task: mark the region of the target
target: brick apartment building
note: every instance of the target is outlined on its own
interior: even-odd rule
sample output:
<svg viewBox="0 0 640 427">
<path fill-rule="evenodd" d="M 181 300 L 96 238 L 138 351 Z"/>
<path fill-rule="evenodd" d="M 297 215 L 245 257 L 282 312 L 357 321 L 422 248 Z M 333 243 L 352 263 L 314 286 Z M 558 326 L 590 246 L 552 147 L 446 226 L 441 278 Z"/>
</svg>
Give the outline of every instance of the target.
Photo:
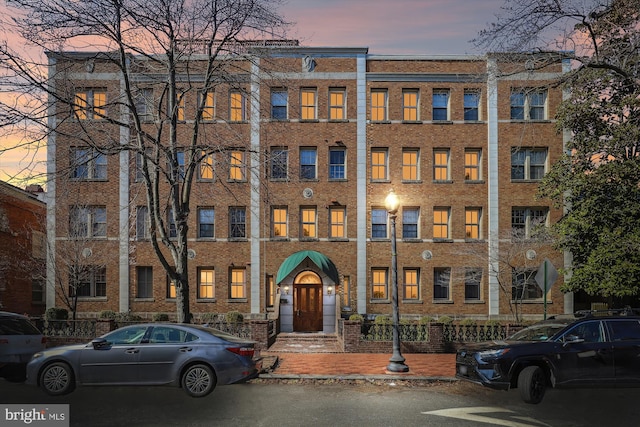
<svg viewBox="0 0 640 427">
<path fill-rule="evenodd" d="M 26 191 L 0 180 L 0 311 L 8 311 L 38 316 L 44 313 L 45 307 L 45 283 L 46 230 L 45 226 L 46 210 L 42 188 L 36 185 L 29 185 Z"/>
<path fill-rule="evenodd" d="M 541 318 L 543 311 L 543 294 L 532 278 L 545 257 L 558 269 L 565 265 L 564 255 L 528 240 L 540 224 L 547 225 L 559 219 L 562 212 L 535 198 L 538 182 L 563 149 L 563 135 L 555 130 L 554 116 L 563 92 L 547 83 L 564 68 L 560 62 L 537 71 L 524 62 L 503 67 L 493 56 L 386 56 L 368 54 L 368 48 L 305 48 L 295 44 L 260 50 L 260 62 L 237 58 L 236 70 L 243 90 L 222 81 L 211 93 L 210 108 L 202 121 L 203 129 L 220 138 L 240 136 L 251 149 L 239 148 L 223 159 L 215 154 L 204 160 L 193 189 L 189 242 L 190 307 L 194 315 L 235 311 L 258 318 L 278 304 L 282 331 L 335 330 L 336 318 L 349 313 L 391 314 L 390 219 L 384 199 L 392 189 L 401 201 L 397 216 L 397 263 L 400 314 L 404 317 L 451 315 L 484 318 L 510 318 L 514 300 L 527 318 Z M 47 306 L 62 305 L 52 288 L 59 275 L 69 271 L 70 252 L 96 266 L 79 294 L 78 315 L 94 316 L 104 309 L 146 315 L 175 312 L 175 293 L 145 236 L 143 191 L 136 174 L 136 155 L 125 151 L 116 156 L 89 155 L 73 128 L 88 124 L 91 114 L 58 125 L 62 131 L 49 143 L 48 163 L 57 176 L 48 183 L 53 203 L 48 206 L 48 241 L 56 244 L 57 260 L 49 264 Z M 110 109 L 123 83 L 114 66 L 90 53 L 49 54 L 53 68 L 74 63 L 74 72 L 65 76 L 92 108 Z M 561 277 L 546 294 L 549 315 L 574 311 L 572 296 L 560 293 Z M 74 214 L 83 205 L 83 230 L 91 230 L 84 240 L 69 239 L 70 216 Z M 128 138 L 126 129 L 102 127 L 107 138 Z M 503 263 L 503 253 L 514 249 L 514 229 L 522 236 L 518 251 Z M 199 96 L 191 92 L 180 107 L 190 112 Z M 89 158 L 83 167 L 68 159 Z M 529 265 L 525 270 L 506 267 L 510 264 Z M 254 153 L 266 153 L 264 163 Z M 150 87 L 151 100 L 160 98 Z M 100 119 L 90 124 L 100 128 Z"/>
</svg>

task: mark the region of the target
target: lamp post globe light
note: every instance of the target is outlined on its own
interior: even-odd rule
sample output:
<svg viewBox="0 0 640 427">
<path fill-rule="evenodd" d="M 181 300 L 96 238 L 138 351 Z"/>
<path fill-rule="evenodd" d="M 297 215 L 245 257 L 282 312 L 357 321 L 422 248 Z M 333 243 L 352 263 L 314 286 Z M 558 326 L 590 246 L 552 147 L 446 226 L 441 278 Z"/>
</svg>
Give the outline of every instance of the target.
<svg viewBox="0 0 640 427">
<path fill-rule="evenodd" d="M 392 298 L 392 312 L 393 334 L 393 354 L 386 369 L 390 372 L 409 372 L 409 367 L 404 363 L 406 359 L 402 356 L 400 348 L 399 321 L 398 294 L 397 273 L 396 229 L 396 223 L 397 213 L 399 206 L 399 201 L 397 196 L 392 189 L 385 200 L 385 206 L 389 214 L 391 222 L 391 276 Z"/>
</svg>

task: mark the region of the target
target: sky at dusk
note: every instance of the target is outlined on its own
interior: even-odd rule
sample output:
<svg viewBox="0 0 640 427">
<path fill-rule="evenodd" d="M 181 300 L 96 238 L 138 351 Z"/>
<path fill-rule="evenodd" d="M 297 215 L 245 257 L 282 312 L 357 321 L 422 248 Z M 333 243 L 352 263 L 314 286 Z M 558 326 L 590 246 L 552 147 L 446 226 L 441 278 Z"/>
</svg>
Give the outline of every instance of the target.
<svg viewBox="0 0 640 427">
<path fill-rule="evenodd" d="M 288 21 L 295 23 L 287 37 L 299 40 L 302 46 L 331 47 L 369 47 L 369 54 L 399 54 L 426 55 L 449 54 L 481 54 L 468 42 L 492 22 L 505 0 L 287 0 L 280 9 L 281 15 Z M 22 150 L 0 151 L 0 179 L 24 188 L 24 181 L 8 179 L 20 171 L 31 168 L 34 160 L 39 163 L 37 170 L 45 171 L 46 150 L 40 149 L 37 153 Z M 0 14 L 5 6 L 0 4 Z M 1 141 L 0 145 L 8 145 Z"/>
</svg>

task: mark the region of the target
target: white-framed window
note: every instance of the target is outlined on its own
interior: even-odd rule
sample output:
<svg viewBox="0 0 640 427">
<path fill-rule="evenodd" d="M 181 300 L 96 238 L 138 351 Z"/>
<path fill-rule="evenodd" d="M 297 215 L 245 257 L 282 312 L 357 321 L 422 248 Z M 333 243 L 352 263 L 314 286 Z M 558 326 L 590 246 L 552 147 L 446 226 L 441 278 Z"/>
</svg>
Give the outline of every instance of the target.
<svg viewBox="0 0 640 427">
<path fill-rule="evenodd" d="M 388 213 L 386 209 L 382 208 L 373 208 L 371 212 L 371 239 L 386 239 L 389 237 L 388 228 Z"/>
<path fill-rule="evenodd" d="M 447 148 L 438 148 L 433 150 L 434 161 L 433 165 L 434 171 L 434 181 L 446 181 L 450 180 L 450 150 Z"/>
<path fill-rule="evenodd" d="M 300 179 L 306 180 L 317 179 L 317 149 L 313 147 L 304 147 L 300 149 Z"/>
<path fill-rule="evenodd" d="M 402 207 L 402 239 L 415 239 L 419 238 L 419 223 L 420 211 L 418 207 Z"/>
<path fill-rule="evenodd" d="M 481 283 L 483 271 L 482 268 L 465 268 L 465 301 L 475 301 L 480 300 L 481 296 Z"/>
<path fill-rule="evenodd" d="M 376 122 L 382 122 L 388 120 L 388 89 L 371 89 L 371 109 L 370 113 L 371 117 L 371 121 Z"/>
<path fill-rule="evenodd" d="M 136 91 L 135 102 L 135 108 L 139 118 L 142 122 L 149 121 L 153 121 L 155 112 L 154 110 L 155 106 L 155 101 L 152 88 L 141 88 Z"/>
<path fill-rule="evenodd" d="M 514 238 L 533 238 L 541 227 L 546 227 L 549 209 L 546 207 L 512 207 L 512 230 Z"/>
<path fill-rule="evenodd" d="M 271 94 L 271 118 L 274 120 L 288 120 L 288 94 L 287 90 L 282 88 L 272 89 Z"/>
<path fill-rule="evenodd" d="M 371 150 L 371 179 L 374 181 L 384 181 L 388 180 L 388 148 L 375 148 Z"/>
<path fill-rule="evenodd" d="M 215 269 L 212 267 L 198 267 L 198 285 L 197 298 L 202 299 L 211 299 L 215 298 Z"/>
<path fill-rule="evenodd" d="M 433 212 L 434 213 L 433 220 L 433 239 L 449 239 L 450 237 L 449 231 L 450 213 L 450 207 L 434 207 Z"/>
<path fill-rule="evenodd" d="M 93 265 L 76 265 L 71 267 L 70 276 L 70 285 L 69 294 L 80 298 L 85 297 L 106 297 L 106 267 Z"/>
<path fill-rule="evenodd" d="M 480 121 L 480 103 L 481 93 L 479 89 L 465 89 L 463 97 L 464 121 Z"/>
<path fill-rule="evenodd" d="M 512 147 L 511 162 L 511 180 L 542 180 L 546 172 L 547 158 L 548 151 L 546 147 L 539 148 L 523 147 Z"/>
<path fill-rule="evenodd" d="M 481 167 L 482 151 L 481 149 L 465 149 L 464 168 L 465 177 L 465 181 L 480 181 L 482 178 L 482 171 Z"/>
<path fill-rule="evenodd" d="M 301 88 L 301 120 L 317 120 L 317 88 Z"/>
<path fill-rule="evenodd" d="M 136 240 L 146 240 L 150 238 L 150 218 L 147 206 L 138 206 L 136 210 Z"/>
<path fill-rule="evenodd" d="M 284 238 L 288 237 L 288 212 L 286 207 L 272 207 L 271 215 L 272 217 L 272 237 L 277 238 Z"/>
<path fill-rule="evenodd" d="M 107 236 L 107 227 L 106 206 L 72 206 L 70 210 L 69 229 L 70 237 L 75 238 L 103 238 Z"/>
<path fill-rule="evenodd" d="M 215 211 L 213 207 L 198 207 L 198 238 L 215 238 Z"/>
<path fill-rule="evenodd" d="M 528 89 L 521 88 L 517 89 L 512 89 L 510 100 L 511 107 L 510 110 L 510 116 L 511 120 L 546 120 L 547 116 L 547 91 L 544 89 Z"/>
<path fill-rule="evenodd" d="M 87 89 L 75 92 L 74 112 L 77 120 L 97 120 L 104 119 L 106 115 L 106 89 L 97 88 L 95 89 Z"/>
<path fill-rule="evenodd" d="M 215 118 L 215 92 L 211 91 L 205 91 L 200 94 L 201 98 L 202 112 L 202 121 L 213 121 Z"/>
<path fill-rule="evenodd" d="M 450 93 L 449 89 L 434 89 L 432 96 L 432 121 L 446 121 L 450 120 L 449 111 L 449 107 Z"/>
<path fill-rule="evenodd" d="M 419 155 L 420 151 L 416 148 L 404 148 L 402 152 L 402 181 L 418 181 L 420 176 L 419 171 Z"/>
<path fill-rule="evenodd" d="M 329 237 L 332 238 L 338 239 L 347 237 L 346 232 L 346 208 L 343 206 L 329 206 Z"/>
<path fill-rule="evenodd" d="M 451 274 L 451 267 L 440 267 L 438 268 L 434 268 L 434 300 L 450 300 Z"/>
<path fill-rule="evenodd" d="M 329 180 L 342 180 L 346 179 L 346 149 L 342 148 L 329 148 Z"/>
<path fill-rule="evenodd" d="M 229 120 L 232 122 L 243 122 L 247 120 L 246 111 L 246 97 L 243 92 L 235 90 L 230 92 L 229 97 Z"/>
<path fill-rule="evenodd" d="M 241 150 L 232 150 L 229 154 L 229 181 L 246 181 L 246 155 L 245 151 Z"/>
<path fill-rule="evenodd" d="M 77 147 L 71 149 L 72 173 L 72 178 L 78 180 L 107 180 L 107 156 L 97 151 L 96 149 L 87 147 Z"/>
<path fill-rule="evenodd" d="M 417 268 L 405 268 L 403 271 L 403 299 L 408 300 L 418 300 L 420 297 L 420 288 L 419 284 L 420 270 Z"/>
<path fill-rule="evenodd" d="M 136 298 L 153 298 L 153 268 L 150 266 L 136 266 L 136 277 L 137 283 L 136 294 Z"/>
<path fill-rule="evenodd" d="M 388 300 L 388 268 L 372 268 L 372 299 L 377 300 Z"/>
<path fill-rule="evenodd" d="M 288 179 L 288 149 L 283 147 L 279 147 L 277 148 L 272 148 L 270 158 L 270 178 L 276 180 L 284 180 Z"/>
<path fill-rule="evenodd" d="M 317 207 L 302 207 L 300 211 L 301 229 L 301 238 L 317 238 Z"/>
<path fill-rule="evenodd" d="M 246 299 L 246 269 L 242 268 L 232 268 L 230 271 L 229 291 L 231 299 Z"/>
<path fill-rule="evenodd" d="M 419 91 L 416 89 L 402 89 L 402 95 L 403 121 L 411 121 L 411 122 L 419 120 Z"/>
<path fill-rule="evenodd" d="M 207 154 L 203 152 L 201 155 L 201 158 L 199 162 L 198 173 L 198 181 L 213 181 L 214 177 L 214 158 L 213 154 Z"/>
<path fill-rule="evenodd" d="M 329 120 L 346 120 L 346 88 L 329 88 Z"/>
<path fill-rule="evenodd" d="M 229 207 L 229 224 L 230 228 L 229 233 L 229 237 L 233 239 L 242 239 L 247 237 L 246 232 L 246 207 Z"/>
<path fill-rule="evenodd" d="M 512 270 L 512 301 L 533 300 L 539 300 L 543 298 L 543 291 L 534 279 L 538 270 L 534 269 L 514 268 Z"/>
<path fill-rule="evenodd" d="M 481 223 L 482 209 L 478 207 L 469 207 L 465 209 L 465 238 L 477 240 L 482 238 L 481 231 Z"/>
</svg>

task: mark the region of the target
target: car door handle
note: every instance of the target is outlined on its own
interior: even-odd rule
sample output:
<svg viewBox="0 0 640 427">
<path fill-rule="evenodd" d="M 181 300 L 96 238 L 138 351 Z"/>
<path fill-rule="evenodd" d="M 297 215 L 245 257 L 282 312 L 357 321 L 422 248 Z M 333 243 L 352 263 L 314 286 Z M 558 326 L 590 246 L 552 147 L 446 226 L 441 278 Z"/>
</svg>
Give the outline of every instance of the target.
<svg viewBox="0 0 640 427">
<path fill-rule="evenodd" d="M 130 349 L 126 349 L 125 352 L 127 354 L 134 354 L 139 352 L 139 349 L 137 348 L 128 348 Z"/>
<path fill-rule="evenodd" d="M 192 348 L 188 347 L 182 347 L 178 350 L 181 352 L 188 352 L 192 351 Z"/>
</svg>

